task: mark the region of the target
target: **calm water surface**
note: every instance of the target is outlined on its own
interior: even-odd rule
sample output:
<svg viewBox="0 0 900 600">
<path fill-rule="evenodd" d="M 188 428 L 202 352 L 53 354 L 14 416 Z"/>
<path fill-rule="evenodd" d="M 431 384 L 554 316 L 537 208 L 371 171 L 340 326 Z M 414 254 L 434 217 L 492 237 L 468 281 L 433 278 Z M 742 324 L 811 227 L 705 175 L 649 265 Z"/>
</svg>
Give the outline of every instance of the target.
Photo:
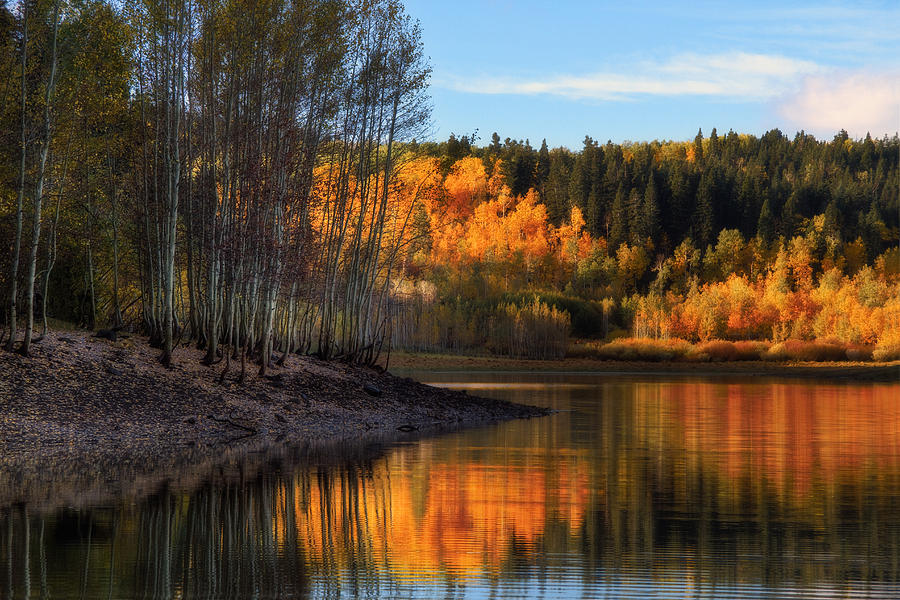
<svg viewBox="0 0 900 600">
<path fill-rule="evenodd" d="M 381 448 L 372 455 L 328 463 L 273 460 L 227 483 L 214 478 L 190 491 L 159 490 L 153 497 L 78 510 L 9 506 L 0 513 L 0 598 L 273 598 L 277 597 L 556 598 L 780 598 L 785 597 L 900 598 L 900 384 L 857 385 L 754 379 L 641 378 L 612 375 L 414 372 L 418 379 L 486 395 L 557 408 L 555 415 Z"/>
</svg>

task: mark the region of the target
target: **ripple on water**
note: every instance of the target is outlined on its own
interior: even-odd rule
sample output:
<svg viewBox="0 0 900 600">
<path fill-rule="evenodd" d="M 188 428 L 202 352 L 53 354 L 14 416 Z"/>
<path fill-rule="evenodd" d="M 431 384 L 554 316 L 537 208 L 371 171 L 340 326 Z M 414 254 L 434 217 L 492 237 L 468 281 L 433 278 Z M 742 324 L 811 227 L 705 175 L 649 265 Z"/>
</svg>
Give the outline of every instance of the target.
<svg viewBox="0 0 900 600">
<path fill-rule="evenodd" d="M 11 506 L 0 514 L 0 597 L 210 597 L 214 598 L 337 597 L 460 598 L 898 598 L 900 588 L 900 384 L 837 384 L 768 379 L 639 377 L 574 374 L 480 374 L 416 373 L 422 381 L 558 410 L 551 417 L 509 422 L 478 429 L 319 460 L 281 455 L 236 465 L 228 478 L 212 472 L 188 490 L 163 486 L 142 497 L 77 510 Z"/>
</svg>

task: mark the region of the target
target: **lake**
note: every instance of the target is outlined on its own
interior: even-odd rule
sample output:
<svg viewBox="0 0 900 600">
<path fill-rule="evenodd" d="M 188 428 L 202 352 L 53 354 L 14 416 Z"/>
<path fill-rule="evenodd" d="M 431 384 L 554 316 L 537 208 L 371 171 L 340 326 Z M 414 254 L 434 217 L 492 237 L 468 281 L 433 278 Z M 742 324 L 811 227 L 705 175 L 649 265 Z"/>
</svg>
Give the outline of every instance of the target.
<svg viewBox="0 0 900 600">
<path fill-rule="evenodd" d="M 0 518 L 0 598 L 340 598 L 344 597 L 451 598 L 780 598 L 787 597 L 900 598 L 900 385 L 831 383 L 784 379 L 567 374 L 427 372 L 404 373 L 433 384 L 556 409 L 551 417 L 518 421 L 318 459 L 282 453 L 236 466 L 230 478 L 213 471 L 188 490 L 161 486 L 150 495 L 79 508 L 5 507 Z"/>
</svg>

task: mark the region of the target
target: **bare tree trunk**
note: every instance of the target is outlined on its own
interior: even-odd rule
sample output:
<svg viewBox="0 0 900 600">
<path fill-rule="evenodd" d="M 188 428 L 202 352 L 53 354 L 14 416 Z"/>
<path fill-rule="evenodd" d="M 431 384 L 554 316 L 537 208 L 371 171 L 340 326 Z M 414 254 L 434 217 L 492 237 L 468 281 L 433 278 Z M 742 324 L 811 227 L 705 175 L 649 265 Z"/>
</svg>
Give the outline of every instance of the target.
<svg viewBox="0 0 900 600">
<path fill-rule="evenodd" d="M 175 315 L 175 259 L 180 178 L 182 165 L 180 153 L 185 67 L 184 60 L 185 46 L 186 6 L 181 1 L 176 8 L 176 14 L 167 14 L 165 30 L 165 98 L 165 125 L 164 172 L 166 183 L 164 244 L 163 255 L 163 331 L 161 363 L 170 367 L 174 341 Z M 173 30 L 169 31 L 169 20 Z"/>
<path fill-rule="evenodd" d="M 113 326 L 119 328 L 122 324 L 122 316 L 120 304 L 119 289 L 119 247 L 118 224 L 118 187 L 116 183 L 112 160 L 110 156 L 108 142 L 106 148 L 108 174 L 111 185 L 111 221 L 113 233 L 113 320 Z"/>
<path fill-rule="evenodd" d="M 47 265 L 43 275 L 42 296 L 42 330 L 41 337 L 45 336 L 48 330 L 47 307 L 47 302 L 50 276 L 56 260 L 57 254 L 57 248 L 58 228 L 61 200 L 67 175 L 69 160 L 69 153 L 71 141 L 70 135 L 66 145 L 66 151 L 63 164 L 63 172 L 58 187 L 53 224 L 52 222 L 48 244 L 47 259 Z"/>
<path fill-rule="evenodd" d="M 96 325 L 96 313 L 97 315 L 95 290 L 93 257 L 91 240 L 88 238 L 87 254 L 88 268 L 86 275 L 88 278 L 88 286 L 90 294 L 90 311 L 88 323 L 87 322 L 88 328 L 93 329 Z"/>
<path fill-rule="evenodd" d="M 51 103 L 56 82 L 57 60 L 57 37 L 59 22 L 59 0 L 54 3 L 50 72 L 44 99 L 43 135 L 35 193 L 33 200 L 33 225 L 29 261 L 26 280 L 26 327 L 20 353 L 29 356 L 34 323 L 34 288 L 38 249 L 40 238 L 42 201 L 47 159 L 51 142 Z"/>
<path fill-rule="evenodd" d="M 11 269 L 9 300 L 9 315 L 10 337 L 7 347 L 9 351 L 14 350 L 17 326 L 17 287 L 23 220 L 23 210 L 26 166 L 26 75 L 28 32 L 28 3 L 24 3 L 22 24 L 23 30 L 23 36 L 21 58 L 21 138 L 20 173 L 16 212 L 16 230 Z"/>
</svg>

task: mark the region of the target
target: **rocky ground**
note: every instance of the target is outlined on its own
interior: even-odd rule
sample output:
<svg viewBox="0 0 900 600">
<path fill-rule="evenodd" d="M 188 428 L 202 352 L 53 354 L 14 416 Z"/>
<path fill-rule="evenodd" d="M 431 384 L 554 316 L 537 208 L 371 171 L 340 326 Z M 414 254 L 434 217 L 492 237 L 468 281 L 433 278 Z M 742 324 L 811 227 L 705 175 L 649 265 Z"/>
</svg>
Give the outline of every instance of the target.
<svg viewBox="0 0 900 600">
<path fill-rule="evenodd" d="M 544 415 L 546 410 L 475 397 L 461 392 L 434 388 L 374 370 L 291 355 L 283 368 L 272 368 L 266 378 L 256 377 L 256 367 L 249 367 L 246 381 L 237 383 L 239 364 L 232 363 L 230 375 L 219 381 L 225 363 L 209 367 L 201 364 L 201 352 L 191 347 L 178 347 L 170 370 L 157 363 L 158 352 L 137 336 L 112 341 L 93 337 L 87 332 L 53 332 L 35 346 L 32 358 L 0 350 L 0 505 L 24 501 L 59 505 L 68 495 L 105 494 L 117 486 L 156 481 L 153 473 L 179 474 L 210 462 L 236 460 L 240 453 L 266 451 L 274 446 L 303 446 L 337 450 L 343 446 L 385 442 L 511 419 Z"/>
</svg>

